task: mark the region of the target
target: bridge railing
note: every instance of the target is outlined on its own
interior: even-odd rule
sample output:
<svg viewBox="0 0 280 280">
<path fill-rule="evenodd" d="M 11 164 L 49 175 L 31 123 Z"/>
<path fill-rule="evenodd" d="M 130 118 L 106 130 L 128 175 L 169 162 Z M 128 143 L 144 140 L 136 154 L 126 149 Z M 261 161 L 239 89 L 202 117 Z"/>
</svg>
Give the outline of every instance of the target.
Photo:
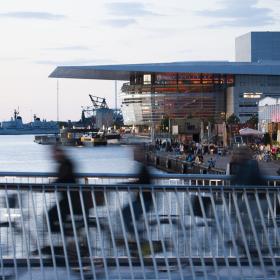
<svg viewBox="0 0 280 280">
<path fill-rule="evenodd" d="M 133 184 L 134 175 L 88 176 L 81 176 L 88 179 L 88 184 L 83 183 L 63 185 L 38 182 L 4 182 L 0 184 L 0 276 L 12 275 L 19 279 L 24 272 L 30 279 L 39 275 L 43 278 L 46 273 L 52 274 L 54 279 L 70 278 L 76 273 L 82 280 L 90 275 L 94 279 L 109 279 L 138 278 L 148 279 L 177 278 L 181 279 L 218 278 L 228 277 L 234 279 L 237 274 L 241 278 L 279 278 L 280 244 L 279 221 L 280 207 L 280 189 L 277 177 L 268 177 L 268 186 L 230 186 L 230 177 L 202 175 L 155 175 L 153 185 L 139 185 Z M 0 174 L 0 177 L 33 178 L 29 173 L 26 177 L 22 174 Z M 54 179 L 55 174 L 38 174 L 34 174 L 39 181 L 43 178 Z M 92 184 L 90 180 L 96 180 L 97 184 Z"/>
<path fill-rule="evenodd" d="M 155 173 L 151 175 L 155 185 L 191 185 L 196 186 L 203 185 L 229 185 L 232 177 L 228 175 L 206 174 L 180 174 L 168 173 L 170 174 L 162 173 Z M 48 172 L 0 172 L 0 183 L 38 184 L 50 184 L 56 181 L 57 175 L 56 173 Z M 80 184 L 92 184 L 94 185 L 99 184 L 103 185 L 110 184 L 126 183 L 133 182 L 137 178 L 138 174 L 103 173 L 76 173 L 77 182 Z M 268 186 L 280 186 L 280 176 L 265 176 L 264 178 Z"/>
</svg>

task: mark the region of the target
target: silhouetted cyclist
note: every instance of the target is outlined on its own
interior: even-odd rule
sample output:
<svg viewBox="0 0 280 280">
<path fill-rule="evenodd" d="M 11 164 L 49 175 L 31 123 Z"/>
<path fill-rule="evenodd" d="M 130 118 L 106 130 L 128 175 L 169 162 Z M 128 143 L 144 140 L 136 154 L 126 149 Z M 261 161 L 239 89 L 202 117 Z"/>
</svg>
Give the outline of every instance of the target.
<svg viewBox="0 0 280 280">
<path fill-rule="evenodd" d="M 139 222 L 143 215 L 145 208 L 145 212 L 148 213 L 152 210 L 153 203 L 151 191 L 142 191 L 143 207 L 141 201 L 141 192 L 139 191 L 136 196 L 132 202 L 132 208 L 129 203 L 122 209 L 122 213 L 127 232 L 135 241 L 135 233 L 133 223 L 132 211 L 133 211 L 134 216 L 136 224 L 136 229 Z M 137 179 L 133 184 L 146 185 L 151 185 L 151 176 L 148 167 L 146 166 L 145 147 L 146 146 L 140 145 L 134 147 L 134 160 L 140 164 Z"/>
<path fill-rule="evenodd" d="M 265 218 L 268 216 L 268 203 L 266 199 L 266 193 L 260 191 L 255 193 L 255 191 L 251 189 L 247 190 L 245 186 L 256 186 L 256 191 L 259 186 L 263 186 L 266 184 L 265 180 L 262 175 L 259 168 L 258 163 L 252 156 L 252 151 L 246 146 L 244 147 L 239 147 L 238 149 L 234 150 L 230 164 L 230 173 L 233 177 L 231 181 L 231 185 L 240 186 L 244 186 L 244 190 L 241 192 L 236 192 L 237 205 L 235 206 L 237 207 L 236 211 L 240 211 L 241 217 L 245 232 L 245 237 L 249 238 L 253 236 L 253 227 L 255 227 L 256 232 L 259 234 L 262 230 L 260 223 L 261 218 L 260 213 L 260 210 Z M 244 248 L 243 238 L 237 236 L 236 241 L 237 245 L 241 248 Z M 254 254 L 256 251 L 255 247 L 250 248 L 250 254 Z M 250 216 L 251 215 L 253 221 L 253 225 L 251 225 Z M 259 205 L 258 206 L 256 195 L 259 201 Z M 248 202 L 248 206 L 246 203 L 246 198 Z M 258 238 L 262 238 L 259 235 Z"/>
<path fill-rule="evenodd" d="M 134 236 L 134 229 L 132 215 L 130 205 L 128 204 L 122 209 L 122 213 L 124 218 L 125 225 L 127 230 L 131 235 L 132 236 Z M 151 178 L 150 173 L 148 169 L 145 165 L 141 163 L 139 170 L 137 181 L 136 180 L 135 184 L 145 185 L 149 185 L 151 182 Z M 135 199 L 132 202 L 132 207 L 135 219 L 136 224 L 141 218 L 143 214 L 143 209 L 141 201 L 140 193 L 138 192 Z M 150 191 L 143 191 L 142 194 L 143 198 L 143 202 L 145 209 L 146 213 L 150 212 L 152 210 L 152 206 L 153 202 L 152 199 L 152 195 Z"/>
<path fill-rule="evenodd" d="M 265 181 L 262 176 L 260 171 L 259 168 L 257 160 L 253 159 L 251 150 L 246 146 L 244 147 L 240 147 L 233 151 L 233 154 L 230 163 L 230 174 L 234 177 L 231 181 L 232 186 L 233 185 L 264 185 Z"/>
<path fill-rule="evenodd" d="M 66 155 L 62 148 L 58 146 L 53 146 L 53 157 L 58 164 L 57 179 L 54 183 L 60 185 L 58 184 L 64 184 L 63 188 L 67 187 L 67 184 L 71 184 L 76 183 L 76 179 L 73 170 L 73 165 L 70 159 Z M 52 232 L 60 232 L 61 230 L 59 223 L 58 207 L 59 205 L 61 216 L 61 221 L 64 227 L 67 220 L 67 216 L 71 214 L 70 209 L 67 192 L 66 190 L 59 191 L 59 187 L 58 185 L 58 190 L 61 195 L 61 198 L 58 205 L 54 205 L 48 212 L 50 227 Z M 79 193 L 78 191 L 70 191 L 70 197 L 72 206 L 73 214 L 75 215 L 82 216 L 82 206 Z M 83 198 L 85 209 L 86 218 L 88 216 L 89 210 L 93 205 L 90 191 L 83 191 Z"/>
</svg>

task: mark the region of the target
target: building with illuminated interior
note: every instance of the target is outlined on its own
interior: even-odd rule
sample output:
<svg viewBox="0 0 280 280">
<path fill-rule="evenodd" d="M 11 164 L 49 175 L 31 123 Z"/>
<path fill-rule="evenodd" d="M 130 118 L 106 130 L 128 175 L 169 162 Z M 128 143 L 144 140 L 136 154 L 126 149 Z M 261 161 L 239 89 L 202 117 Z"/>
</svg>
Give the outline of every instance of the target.
<svg viewBox="0 0 280 280">
<path fill-rule="evenodd" d="M 236 62 L 220 61 L 210 61 L 139 64 L 106 65 L 92 66 L 67 66 L 57 67 L 50 76 L 57 78 L 69 78 L 115 80 L 124 81 L 121 91 L 122 109 L 124 120 L 126 125 L 154 128 L 158 130 L 164 129 L 164 120 L 168 119 L 172 125 L 177 125 L 180 133 L 192 135 L 195 139 L 201 131 L 201 123 L 213 123 L 220 124 L 229 116 L 234 113 L 244 122 L 258 112 L 258 101 L 265 97 L 280 97 L 280 32 L 251 32 L 236 39 Z"/>
</svg>

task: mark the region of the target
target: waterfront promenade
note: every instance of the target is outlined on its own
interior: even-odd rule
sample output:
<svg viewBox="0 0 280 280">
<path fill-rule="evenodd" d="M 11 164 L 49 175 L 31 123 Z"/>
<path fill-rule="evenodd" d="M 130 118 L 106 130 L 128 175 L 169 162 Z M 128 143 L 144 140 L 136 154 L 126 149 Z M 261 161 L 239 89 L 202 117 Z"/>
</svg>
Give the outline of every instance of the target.
<svg viewBox="0 0 280 280">
<path fill-rule="evenodd" d="M 277 176 L 278 176 L 277 171 L 280 167 L 280 161 L 274 160 L 268 162 L 262 161 L 258 161 L 259 166 L 261 170 L 264 175 Z M 205 155 L 204 158 L 205 165 L 211 158 L 215 160 L 215 167 L 221 169 L 226 169 L 227 163 L 229 163 L 231 159 L 231 155 L 220 156 L 214 155 L 215 156 L 209 155 Z"/>
<path fill-rule="evenodd" d="M 199 165 L 196 165 L 198 171 L 200 168 L 206 170 L 208 167 L 208 163 L 211 159 L 215 161 L 215 166 L 214 170 L 221 174 L 226 172 L 227 165 L 231 159 L 231 155 L 229 154 L 222 156 L 214 154 L 215 155 L 207 154 L 204 155 L 203 163 Z M 277 172 L 280 167 L 280 160 L 272 160 L 267 162 L 262 160 L 258 162 L 261 172 L 265 175 L 274 176 L 278 176 Z M 160 157 L 163 162 L 167 162 L 168 159 L 177 163 L 177 165 L 180 163 L 187 165 L 187 163 L 184 157 L 173 152 L 156 151 L 156 153 L 151 153 Z M 178 172 L 178 170 L 174 169 L 170 166 L 170 168 L 167 168 L 166 164 L 162 165 L 158 164 L 156 167 L 165 171 L 170 172 Z M 150 161 L 151 165 L 155 166 L 154 162 Z M 179 173 L 183 173 L 180 170 Z"/>
</svg>

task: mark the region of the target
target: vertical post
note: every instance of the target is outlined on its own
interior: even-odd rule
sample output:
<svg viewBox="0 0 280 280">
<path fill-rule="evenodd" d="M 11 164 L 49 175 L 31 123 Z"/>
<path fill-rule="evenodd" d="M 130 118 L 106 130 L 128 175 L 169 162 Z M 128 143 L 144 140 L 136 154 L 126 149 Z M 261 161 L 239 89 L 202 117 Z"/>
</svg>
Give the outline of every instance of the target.
<svg viewBox="0 0 280 280">
<path fill-rule="evenodd" d="M 211 132 L 211 123 L 212 122 L 208 121 L 207 128 L 207 140 L 209 144 L 210 142 L 212 130 Z"/>
<path fill-rule="evenodd" d="M 170 139 L 172 134 L 171 124 L 171 120 L 169 115 L 168 120 L 168 127 L 169 133 Z"/>
<path fill-rule="evenodd" d="M 117 104 L 117 80 L 115 80 L 115 109 L 116 111 L 118 107 Z"/>
<path fill-rule="evenodd" d="M 200 120 L 200 140 L 201 144 L 204 137 L 204 125 L 203 120 Z"/>
<path fill-rule="evenodd" d="M 59 81 L 57 78 L 57 122 L 59 122 Z"/>
</svg>

